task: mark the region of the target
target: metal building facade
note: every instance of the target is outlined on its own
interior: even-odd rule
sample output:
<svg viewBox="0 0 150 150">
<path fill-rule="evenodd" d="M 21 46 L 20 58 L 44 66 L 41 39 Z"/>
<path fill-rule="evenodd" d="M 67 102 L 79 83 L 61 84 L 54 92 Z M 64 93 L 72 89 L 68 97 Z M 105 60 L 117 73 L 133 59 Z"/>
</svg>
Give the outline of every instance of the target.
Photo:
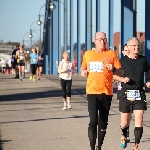
<svg viewBox="0 0 150 150">
<path fill-rule="evenodd" d="M 44 27 L 43 40 L 43 44 L 42 48 L 44 52 L 45 56 L 45 68 L 44 70 L 46 74 L 58 74 L 57 67 L 62 58 L 62 52 L 68 50 L 70 53 L 70 58 L 72 62 L 75 56 L 77 60 L 77 73 L 80 73 L 81 59 L 82 59 L 81 54 L 81 49 L 86 50 L 90 50 L 94 46 L 92 42 L 96 31 L 102 31 L 103 15 L 108 29 L 103 32 L 107 32 L 108 41 L 108 45 L 110 49 L 114 50 L 114 18 L 115 0 L 51 0 L 46 0 L 45 18 Z M 120 48 L 127 42 L 127 39 L 133 36 L 136 36 L 136 0 L 120 0 L 120 9 L 121 7 L 120 14 L 121 18 L 120 19 L 121 27 L 119 30 L 121 35 L 120 40 Z M 149 49 L 150 51 L 150 36 L 149 32 L 150 18 L 149 8 L 150 0 L 146 0 L 146 7 L 145 14 L 146 18 L 145 29 L 145 34 L 146 38 L 145 43 L 145 54 L 148 59 L 150 55 Z M 103 13 L 103 9 L 104 1 L 105 1 L 105 15 Z M 50 5 L 55 7 L 52 9 L 50 9 Z M 80 40 L 84 38 L 84 42 Z"/>
</svg>

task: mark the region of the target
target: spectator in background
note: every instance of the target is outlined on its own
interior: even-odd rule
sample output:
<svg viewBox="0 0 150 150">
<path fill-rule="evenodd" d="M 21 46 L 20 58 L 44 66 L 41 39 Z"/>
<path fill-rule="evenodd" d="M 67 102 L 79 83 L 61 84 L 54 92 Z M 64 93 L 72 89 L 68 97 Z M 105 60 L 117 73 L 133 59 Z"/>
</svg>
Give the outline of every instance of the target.
<svg viewBox="0 0 150 150">
<path fill-rule="evenodd" d="M 17 64 L 17 60 L 15 56 L 16 56 L 16 53 L 19 49 L 19 45 L 16 45 L 16 49 L 13 50 L 11 55 L 12 57 L 12 62 L 11 60 L 12 67 L 12 71 L 15 76 L 15 79 L 18 79 L 19 77 L 19 70 Z"/>
<path fill-rule="evenodd" d="M 72 63 L 74 66 L 75 68 L 77 63 L 76 59 L 75 58 Z"/>
<path fill-rule="evenodd" d="M 11 71 L 11 56 L 10 56 L 7 62 L 8 68 L 9 69 L 9 73 L 11 73 L 12 69 Z"/>
<path fill-rule="evenodd" d="M 40 51 L 39 47 L 36 47 L 37 52 L 38 56 L 37 69 L 37 78 L 39 81 L 42 75 L 43 67 L 43 58 L 44 60 L 43 55 L 44 54 Z"/>
<path fill-rule="evenodd" d="M 6 60 L 3 56 L 0 63 L 1 64 L 2 74 L 4 74 L 5 73 L 7 61 Z"/>
</svg>

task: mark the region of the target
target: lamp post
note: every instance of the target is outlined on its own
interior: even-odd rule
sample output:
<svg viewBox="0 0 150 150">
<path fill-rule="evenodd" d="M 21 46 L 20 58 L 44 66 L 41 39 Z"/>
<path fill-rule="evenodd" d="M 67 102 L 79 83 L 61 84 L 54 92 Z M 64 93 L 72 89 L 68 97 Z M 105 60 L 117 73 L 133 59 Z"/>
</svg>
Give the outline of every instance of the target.
<svg viewBox="0 0 150 150">
<path fill-rule="evenodd" d="M 56 7 L 54 4 L 53 0 L 51 0 L 51 2 L 49 6 L 50 10 L 53 11 Z"/>
<path fill-rule="evenodd" d="M 43 4 L 45 5 L 42 5 L 39 11 L 38 19 L 37 23 L 40 27 L 40 44 L 41 42 L 41 28 L 42 22 L 40 18 L 41 16 L 45 16 L 46 15 L 41 15 L 40 13 L 41 9 L 47 4 Z"/>
<path fill-rule="evenodd" d="M 32 31 L 32 27 L 33 23 L 38 22 L 36 21 L 32 22 L 32 24 L 30 26 L 30 32 L 29 37 L 31 40 L 31 49 L 32 47 L 32 37 L 33 39 Z"/>
<path fill-rule="evenodd" d="M 24 41 L 24 39 L 27 34 L 30 33 L 29 35 L 30 39 L 32 37 L 33 39 L 33 37 L 32 30 L 31 32 L 26 32 L 23 37 L 22 42 L 23 46 L 24 44 L 25 39 Z M 38 35 L 38 39 L 39 38 L 39 34 L 35 31 L 33 31 L 34 32 Z M 27 41 L 27 40 L 26 39 L 26 41 Z"/>
<path fill-rule="evenodd" d="M 30 32 L 26 32 L 28 33 L 25 33 L 22 40 L 22 44 L 24 45 L 24 37 Z"/>
<path fill-rule="evenodd" d="M 30 32 L 29 37 L 31 40 L 31 44 L 30 48 L 32 49 L 32 37 L 33 37 L 32 33 L 32 29 L 30 29 Z"/>
<path fill-rule="evenodd" d="M 68 46 L 68 0 L 65 1 L 65 5 L 61 0 L 57 0 L 64 6 L 64 13 L 65 11 L 64 20 L 64 28 L 65 26 L 64 33 L 64 42 L 65 46 L 64 44 L 64 50 L 67 50 Z M 53 11 L 56 7 L 54 3 L 53 4 L 53 0 L 51 0 L 51 2 L 49 6 L 50 10 Z"/>
</svg>

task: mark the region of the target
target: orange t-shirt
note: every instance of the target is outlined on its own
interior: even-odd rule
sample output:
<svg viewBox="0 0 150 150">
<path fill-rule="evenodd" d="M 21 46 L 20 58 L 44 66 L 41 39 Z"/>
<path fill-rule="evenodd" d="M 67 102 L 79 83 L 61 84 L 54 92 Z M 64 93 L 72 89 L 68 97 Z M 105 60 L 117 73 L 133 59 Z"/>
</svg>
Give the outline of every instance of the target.
<svg viewBox="0 0 150 150">
<path fill-rule="evenodd" d="M 112 84 L 113 78 L 113 74 L 112 70 L 108 70 L 105 65 L 109 63 L 110 64 L 117 69 L 121 68 L 121 64 L 120 64 L 119 60 L 114 51 L 110 50 L 106 50 L 102 52 L 104 53 L 99 53 L 94 50 L 87 50 L 83 56 L 82 68 L 88 70 L 87 84 L 86 89 L 86 93 L 89 94 L 100 94 L 104 93 L 107 95 L 113 95 L 113 89 Z"/>
</svg>

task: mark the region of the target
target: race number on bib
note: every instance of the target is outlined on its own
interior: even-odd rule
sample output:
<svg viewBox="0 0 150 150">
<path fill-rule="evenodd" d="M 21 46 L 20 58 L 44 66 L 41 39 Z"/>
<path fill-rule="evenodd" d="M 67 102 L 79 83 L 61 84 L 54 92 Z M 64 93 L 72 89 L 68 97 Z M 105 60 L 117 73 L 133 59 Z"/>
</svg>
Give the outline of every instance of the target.
<svg viewBox="0 0 150 150">
<path fill-rule="evenodd" d="M 24 56 L 20 56 L 20 60 L 23 60 L 24 58 Z"/>
<path fill-rule="evenodd" d="M 37 63 L 37 59 L 32 59 L 32 62 Z"/>
<path fill-rule="evenodd" d="M 127 99 L 133 101 L 137 100 L 141 100 L 140 91 L 138 90 L 127 90 Z"/>
<path fill-rule="evenodd" d="M 89 72 L 103 72 L 103 66 L 104 66 L 102 62 L 89 62 Z"/>
</svg>

